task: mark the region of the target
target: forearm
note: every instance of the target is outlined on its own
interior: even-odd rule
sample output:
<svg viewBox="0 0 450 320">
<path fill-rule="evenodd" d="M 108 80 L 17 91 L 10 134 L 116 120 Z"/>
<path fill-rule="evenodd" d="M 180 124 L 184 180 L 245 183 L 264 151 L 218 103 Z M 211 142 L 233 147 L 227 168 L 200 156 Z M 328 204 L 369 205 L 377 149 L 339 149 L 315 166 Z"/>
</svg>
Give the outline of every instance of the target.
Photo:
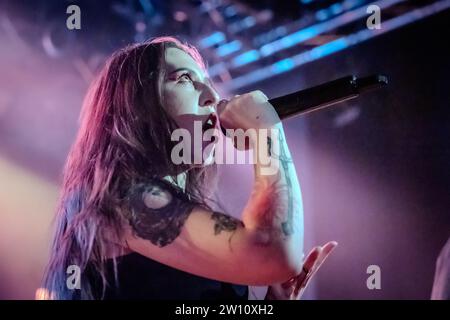
<svg viewBox="0 0 450 320">
<path fill-rule="evenodd" d="M 300 187 L 295 169 L 282 127 L 278 127 L 278 136 L 267 138 L 267 151 L 271 160 L 270 169 L 260 161 L 256 161 L 254 167 L 255 179 L 251 195 L 243 214 L 243 221 L 246 227 L 255 232 L 257 244 L 263 246 L 274 246 L 283 253 L 289 265 L 296 266 L 301 265 L 301 254 L 303 250 L 303 208 Z M 272 138 L 278 139 L 275 142 Z"/>
</svg>

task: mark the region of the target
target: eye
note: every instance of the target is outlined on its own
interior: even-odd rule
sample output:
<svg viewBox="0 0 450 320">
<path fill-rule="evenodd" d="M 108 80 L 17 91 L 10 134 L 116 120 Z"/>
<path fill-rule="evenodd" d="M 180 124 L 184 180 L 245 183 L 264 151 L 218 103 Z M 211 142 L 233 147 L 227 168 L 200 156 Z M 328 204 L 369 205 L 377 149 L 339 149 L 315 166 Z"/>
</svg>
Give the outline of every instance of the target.
<svg viewBox="0 0 450 320">
<path fill-rule="evenodd" d="M 188 74 L 190 73 L 184 73 L 180 75 L 178 79 L 178 80 L 182 80 L 182 82 L 188 82 L 186 81 L 192 82 L 193 82 L 193 81 L 190 75 Z"/>
</svg>

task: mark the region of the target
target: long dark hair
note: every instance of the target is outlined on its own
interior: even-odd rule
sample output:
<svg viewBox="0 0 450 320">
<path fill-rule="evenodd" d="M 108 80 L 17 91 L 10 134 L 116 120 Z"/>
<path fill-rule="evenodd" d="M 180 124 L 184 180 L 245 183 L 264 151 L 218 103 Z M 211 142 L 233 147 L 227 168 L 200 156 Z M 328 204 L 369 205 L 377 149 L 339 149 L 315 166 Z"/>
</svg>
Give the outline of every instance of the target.
<svg viewBox="0 0 450 320">
<path fill-rule="evenodd" d="M 109 243 L 119 243 L 124 224 L 129 223 L 120 212 L 121 200 L 128 187 L 136 180 L 148 176 L 170 176 L 176 181 L 176 175 L 180 173 L 180 166 L 174 165 L 170 158 L 172 144 L 171 133 L 177 126 L 163 108 L 162 82 L 165 75 L 165 50 L 169 47 L 177 47 L 191 55 L 201 68 L 206 69 L 205 64 L 195 47 L 184 43 L 173 37 L 159 37 L 146 42 L 128 46 L 114 53 L 107 62 L 89 89 L 84 101 L 80 117 L 81 122 L 78 134 L 68 156 L 64 171 L 63 183 L 55 219 L 56 227 L 49 262 L 44 275 L 44 288 L 56 299 L 73 299 L 75 294 L 82 299 L 94 299 L 91 286 L 87 278 L 81 275 L 81 290 L 68 290 L 66 283 L 67 277 L 66 270 L 71 264 L 79 267 L 82 275 L 87 266 L 93 266 L 103 280 L 103 288 L 106 284 L 105 264 Z M 211 190 L 217 168 L 213 165 L 187 168 L 185 191 L 192 200 L 210 209 L 208 201 L 211 197 L 203 187 L 207 186 Z M 113 256 L 121 255 L 118 248 Z M 114 265 L 116 270 L 116 259 Z"/>
</svg>

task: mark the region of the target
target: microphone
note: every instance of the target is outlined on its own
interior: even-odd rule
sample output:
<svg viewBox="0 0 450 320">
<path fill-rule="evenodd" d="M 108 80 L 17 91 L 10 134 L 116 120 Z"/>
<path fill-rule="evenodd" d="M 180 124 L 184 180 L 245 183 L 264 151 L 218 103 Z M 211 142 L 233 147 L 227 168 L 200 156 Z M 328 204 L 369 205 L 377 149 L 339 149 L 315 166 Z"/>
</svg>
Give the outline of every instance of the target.
<svg viewBox="0 0 450 320">
<path fill-rule="evenodd" d="M 388 79 L 386 76 L 377 74 L 358 79 L 356 76 L 352 75 L 341 78 L 286 95 L 271 99 L 268 101 L 275 109 L 281 120 L 301 115 L 358 97 L 361 93 L 380 88 L 388 84 Z"/>
</svg>

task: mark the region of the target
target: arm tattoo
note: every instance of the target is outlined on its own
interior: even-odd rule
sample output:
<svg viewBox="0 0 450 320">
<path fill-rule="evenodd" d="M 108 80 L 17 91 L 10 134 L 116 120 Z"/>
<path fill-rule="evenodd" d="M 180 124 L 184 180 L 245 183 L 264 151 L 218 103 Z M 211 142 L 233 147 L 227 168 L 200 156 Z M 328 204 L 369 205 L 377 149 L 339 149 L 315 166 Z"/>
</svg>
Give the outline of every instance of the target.
<svg viewBox="0 0 450 320">
<path fill-rule="evenodd" d="M 234 218 L 230 216 L 217 212 L 213 212 L 211 218 L 216 221 L 215 222 L 214 229 L 214 233 L 215 235 L 219 234 L 223 230 L 231 232 L 236 230 L 238 226 L 239 225 L 243 226 L 243 224 L 241 221 Z"/>
<path fill-rule="evenodd" d="M 283 169 L 285 181 L 286 181 L 287 201 L 288 206 L 287 211 L 287 216 L 286 221 L 282 222 L 281 226 L 283 234 L 286 236 L 292 235 L 294 231 L 293 228 L 293 202 L 294 200 L 292 194 L 292 184 L 289 172 L 289 163 L 292 163 L 292 159 L 287 156 L 286 151 L 283 145 L 283 139 L 280 133 L 278 136 L 279 141 L 278 145 L 280 149 L 280 154 L 278 158 L 280 162 Z M 268 150 L 268 155 L 273 157 L 272 146 L 272 141 L 269 135 L 267 140 Z"/>
<path fill-rule="evenodd" d="M 239 225 L 243 227 L 245 227 L 244 226 L 243 222 L 228 215 L 217 212 L 213 212 L 211 216 L 211 220 L 212 218 L 215 222 L 214 229 L 214 234 L 217 235 L 224 231 L 232 232 L 228 240 L 229 246 L 231 251 L 233 251 L 231 245 L 231 240 L 238 226 Z"/>
<path fill-rule="evenodd" d="M 163 247 L 171 243 L 178 237 L 185 222 L 195 205 L 195 203 L 189 201 L 187 195 L 168 182 L 157 179 L 151 179 L 147 182 L 143 183 L 138 183 L 132 186 L 127 198 L 130 210 L 129 215 L 129 222 L 135 234 L 140 237 L 148 240 L 159 247 Z"/>
</svg>

